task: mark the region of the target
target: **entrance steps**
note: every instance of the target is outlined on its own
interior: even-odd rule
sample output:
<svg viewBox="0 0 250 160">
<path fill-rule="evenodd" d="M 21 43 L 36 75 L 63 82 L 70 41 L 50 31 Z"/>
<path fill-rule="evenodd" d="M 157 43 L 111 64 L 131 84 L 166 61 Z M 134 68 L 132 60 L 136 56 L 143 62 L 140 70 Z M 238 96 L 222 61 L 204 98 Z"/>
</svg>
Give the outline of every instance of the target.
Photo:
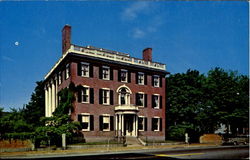
<svg viewBox="0 0 250 160">
<path fill-rule="evenodd" d="M 131 146 L 142 146 L 142 144 L 140 142 L 137 138 L 138 137 L 126 137 L 126 145 L 130 147 Z"/>
</svg>

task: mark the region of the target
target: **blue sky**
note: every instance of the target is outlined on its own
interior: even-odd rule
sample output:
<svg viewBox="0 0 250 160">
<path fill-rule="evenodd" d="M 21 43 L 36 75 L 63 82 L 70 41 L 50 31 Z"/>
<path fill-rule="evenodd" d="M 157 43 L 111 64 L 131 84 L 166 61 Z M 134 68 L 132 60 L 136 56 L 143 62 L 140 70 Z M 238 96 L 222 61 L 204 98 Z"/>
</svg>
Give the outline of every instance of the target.
<svg viewBox="0 0 250 160">
<path fill-rule="evenodd" d="M 122 1 L 118 2 L 110 1 L 96 1 L 92 2 L 88 1 L 62 2 L 9 2 L 1 1 L 0 7 L 0 107 L 4 107 L 5 111 L 8 111 L 10 107 L 15 108 L 22 108 L 23 104 L 27 104 L 34 89 L 36 81 L 43 80 L 44 76 L 61 56 L 61 30 L 66 23 L 72 25 L 72 43 L 84 46 L 90 45 L 102 48 L 128 53 L 134 57 L 141 58 L 143 49 L 147 47 L 153 47 L 153 61 L 164 63 L 167 65 L 167 70 L 173 74 L 185 72 L 188 68 L 198 70 L 204 74 L 212 68 L 216 67 L 220 67 L 226 70 L 237 70 L 240 74 L 249 75 L 248 34 L 248 3 L 244 2 L 206 1 L 207 2 L 195 1 L 192 2 L 186 1 L 177 2 L 173 1 Z"/>
</svg>

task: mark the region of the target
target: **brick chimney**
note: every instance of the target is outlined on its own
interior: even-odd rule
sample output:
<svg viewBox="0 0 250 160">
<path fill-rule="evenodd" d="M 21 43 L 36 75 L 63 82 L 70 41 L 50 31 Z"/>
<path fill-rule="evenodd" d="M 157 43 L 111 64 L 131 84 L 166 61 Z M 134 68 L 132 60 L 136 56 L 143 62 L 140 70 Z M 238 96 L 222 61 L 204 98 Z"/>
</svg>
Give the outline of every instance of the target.
<svg viewBox="0 0 250 160">
<path fill-rule="evenodd" d="M 145 48 L 143 51 L 143 60 L 152 62 L 152 48 Z"/>
<path fill-rule="evenodd" d="M 71 42 L 71 26 L 67 24 L 66 24 L 62 30 L 62 54 L 66 54 L 64 53 L 70 48 Z"/>
</svg>

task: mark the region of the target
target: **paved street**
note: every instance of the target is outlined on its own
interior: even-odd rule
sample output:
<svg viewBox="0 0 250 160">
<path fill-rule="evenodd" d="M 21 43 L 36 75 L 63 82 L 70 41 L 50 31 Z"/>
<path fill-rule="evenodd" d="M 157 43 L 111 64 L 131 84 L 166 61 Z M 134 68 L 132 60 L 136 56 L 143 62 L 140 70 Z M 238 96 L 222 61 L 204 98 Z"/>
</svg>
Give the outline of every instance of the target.
<svg viewBox="0 0 250 160">
<path fill-rule="evenodd" d="M 160 149 L 137 150 L 132 151 L 112 152 L 97 153 L 79 154 L 62 154 L 50 155 L 46 154 L 42 155 L 35 155 L 31 156 L 27 155 L 16 157 L 1 157 L 1 159 L 53 159 L 67 160 L 96 159 L 245 159 L 249 157 L 249 146 L 218 146 L 216 147 L 203 147 L 197 148 L 199 147 L 189 148 L 168 149 L 164 148 Z"/>
</svg>

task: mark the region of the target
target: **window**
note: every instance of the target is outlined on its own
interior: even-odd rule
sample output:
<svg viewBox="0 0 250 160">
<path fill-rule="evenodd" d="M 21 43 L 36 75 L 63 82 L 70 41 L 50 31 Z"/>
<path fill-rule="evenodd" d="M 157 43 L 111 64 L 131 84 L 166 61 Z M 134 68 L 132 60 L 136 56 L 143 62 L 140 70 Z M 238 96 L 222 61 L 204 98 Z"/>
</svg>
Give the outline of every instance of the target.
<svg viewBox="0 0 250 160">
<path fill-rule="evenodd" d="M 161 129 L 161 118 L 157 117 L 153 117 L 155 118 L 152 118 L 152 131 L 160 131 Z"/>
<path fill-rule="evenodd" d="M 128 74 L 127 70 L 123 70 L 122 68 L 121 72 L 120 77 L 121 75 L 120 79 L 121 77 L 121 82 L 128 82 Z"/>
<path fill-rule="evenodd" d="M 158 75 L 154 75 L 153 78 L 153 86 L 155 87 L 159 87 L 160 85 L 160 77 Z"/>
<path fill-rule="evenodd" d="M 82 62 L 80 68 L 80 75 L 84 77 L 89 77 L 89 64 L 87 63 Z"/>
<path fill-rule="evenodd" d="M 90 113 L 83 113 L 78 115 L 78 120 L 80 123 L 83 131 L 93 131 L 94 129 L 94 116 L 89 114 Z"/>
<path fill-rule="evenodd" d="M 90 131 L 90 115 L 86 113 L 87 114 L 84 113 L 80 115 L 79 116 L 79 120 L 81 124 L 83 132 L 84 131 Z"/>
<path fill-rule="evenodd" d="M 138 84 L 140 85 L 144 85 L 144 73 L 140 72 L 138 74 Z"/>
<path fill-rule="evenodd" d="M 109 131 L 110 129 L 110 124 L 109 126 L 110 122 L 110 116 L 103 116 L 103 131 Z"/>
<path fill-rule="evenodd" d="M 102 69 L 102 79 L 107 80 L 111 79 L 110 78 L 110 68 L 106 66 L 103 66 Z"/>
<path fill-rule="evenodd" d="M 152 107 L 157 109 L 160 108 L 160 96 L 158 95 L 152 95 Z"/>
<path fill-rule="evenodd" d="M 136 96 L 136 105 L 140 106 L 144 106 L 144 94 L 142 93 L 137 93 Z"/>
<path fill-rule="evenodd" d="M 105 115 L 101 115 L 99 118 L 99 123 L 101 132 L 102 131 L 110 131 L 114 130 L 113 127 L 113 116 L 111 116 L 108 114 L 103 114 Z"/>
<path fill-rule="evenodd" d="M 110 90 L 103 89 L 102 92 L 103 90 L 102 96 L 103 94 L 102 99 L 103 104 L 109 105 L 110 103 Z"/>
<path fill-rule="evenodd" d="M 58 84 L 59 86 L 62 82 L 62 73 L 60 71 L 58 74 Z"/>
<path fill-rule="evenodd" d="M 82 103 L 89 103 L 89 88 L 85 87 L 83 87 L 81 91 L 81 97 Z"/>
<path fill-rule="evenodd" d="M 68 79 L 70 76 L 70 64 L 67 64 L 66 66 L 65 75 L 65 79 Z"/>
</svg>

